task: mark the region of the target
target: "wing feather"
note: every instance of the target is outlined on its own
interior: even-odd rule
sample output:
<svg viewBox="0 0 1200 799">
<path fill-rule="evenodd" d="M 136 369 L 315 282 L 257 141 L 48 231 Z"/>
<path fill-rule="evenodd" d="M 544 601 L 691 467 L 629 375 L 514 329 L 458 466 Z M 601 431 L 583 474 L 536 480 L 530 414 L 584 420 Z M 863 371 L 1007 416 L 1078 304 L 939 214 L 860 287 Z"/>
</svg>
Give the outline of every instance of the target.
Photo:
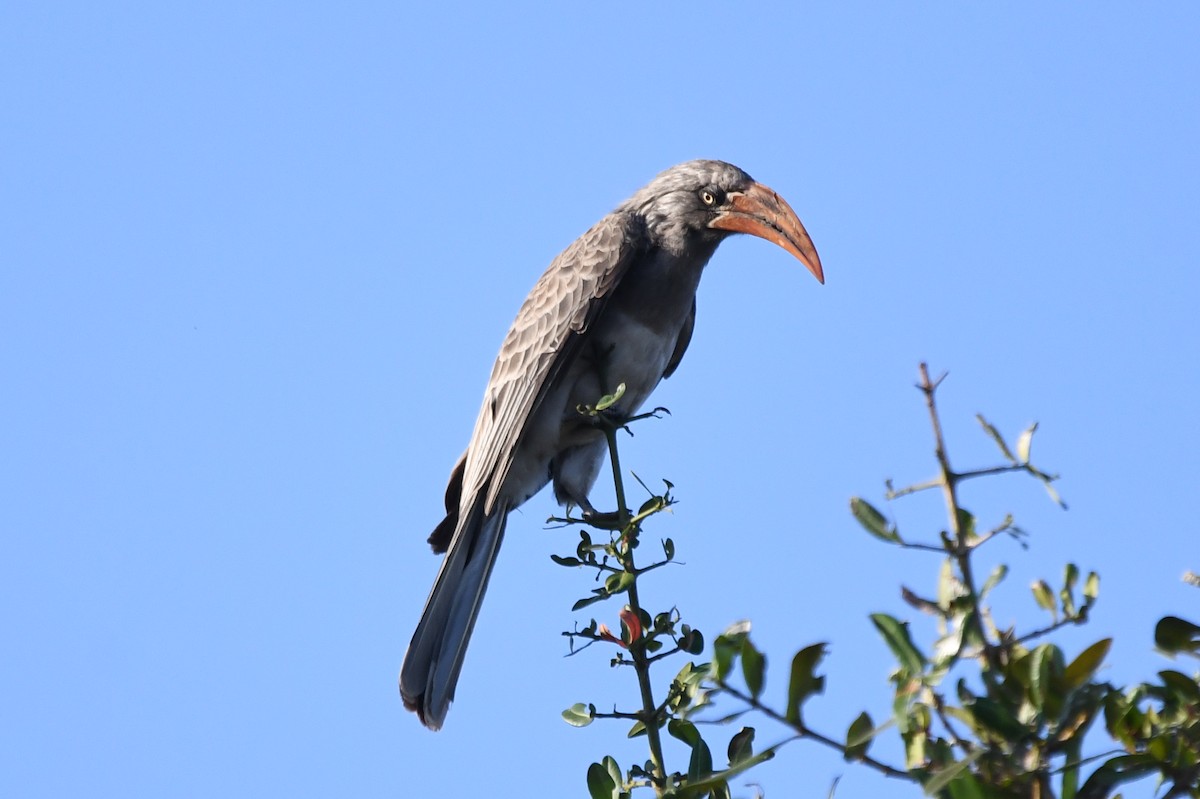
<svg viewBox="0 0 1200 799">
<path fill-rule="evenodd" d="M 467 454 L 462 493 L 464 505 L 475 500 L 480 492 L 486 490 L 485 513 L 490 513 L 510 468 L 516 446 L 546 394 L 577 354 L 584 333 L 602 310 L 616 285 L 644 248 L 645 232 L 641 217 L 617 212 L 605 217 L 557 256 L 538 280 L 522 306 L 501 347 L 488 384 Z"/>
<path fill-rule="evenodd" d="M 690 343 L 694 331 L 696 312 L 696 301 L 693 297 L 691 309 L 677 338 L 674 350 L 663 373 L 663 378 L 670 378 L 678 367 Z"/>
</svg>

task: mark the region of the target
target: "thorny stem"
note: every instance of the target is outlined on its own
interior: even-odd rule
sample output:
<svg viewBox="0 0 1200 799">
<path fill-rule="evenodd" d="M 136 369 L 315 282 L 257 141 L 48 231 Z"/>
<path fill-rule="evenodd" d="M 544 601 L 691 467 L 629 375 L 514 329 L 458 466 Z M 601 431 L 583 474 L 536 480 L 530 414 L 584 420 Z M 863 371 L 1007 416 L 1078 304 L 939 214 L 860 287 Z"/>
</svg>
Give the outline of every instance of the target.
<svg viewBox="0 0 1200 799">
<path fill-rule="evenodd" d="M 960 509 L 957 499 L 957 483 L 964 478 L 953 471 L 946 450 L 935 398 L 935 392 L 942 378 L 931 382 L 926 362 L 919 365 L 921 381 L 919 388 L 925 396 L 935 439 L 935 454 L 941 470 L 940 480 L 949 516 L 950 531 L 954 544 L 951 554 L 958 566 L 964 587 L 970 596 L 976 599 L 979 595 L 975 583 L 970 556 L 972 547 L 960 522 Z M 983 678 L 990 688 L 996 688 L 996 675 L 1000 666 L 996 652 L 988 637 L 983 624 L 982 615 L 977 607 L 969 616 L 969 622 L 982 647 L 982 653 L 990 668 L 982 670 Z"/>
<path fill-rule="evenodd" d="M 643 709 L 636 715 L 645 726 L 654 773 L 650 777 L 657 796 L 662 796 L 666 787 L 666 771 L 658 720 L 658 709 L 654 700 L 650 677 L 650 663 L 647 657 L 643 642 L 631 642 L 629 650 L 638 680 Z M 618 522 L 622 531 L 630 524 L 631 515 L 627 506 L 616 441 L 616 433 L 619 428 L 610 424 L 604 427 L 611 462 L 617 506 Z M 622 561 L 626 571 L 637 575 L 632 547 L 627 537 L 623 542 Z M 627 588 L 630 609 L 636 614 L 641 610 L 636 579 Z"/>
</svg>

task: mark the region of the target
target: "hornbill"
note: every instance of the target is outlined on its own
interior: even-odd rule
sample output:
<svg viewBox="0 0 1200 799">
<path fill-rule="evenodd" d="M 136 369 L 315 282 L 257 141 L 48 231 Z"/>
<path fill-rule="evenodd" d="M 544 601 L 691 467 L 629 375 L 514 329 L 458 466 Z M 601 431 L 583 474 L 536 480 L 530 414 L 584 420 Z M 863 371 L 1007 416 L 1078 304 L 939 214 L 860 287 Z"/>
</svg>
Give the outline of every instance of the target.
<svg viewBox="0 0 1200 799">
<path fill-rule="evenodd" d="M 661 379 L 674 373 L 691 339 L 696 312 L 695 295 L 704 267 L 722 240 L 734 233 L 749 233 L 777 244 L 798 258 L 821 283 L 825 282 L 817 251 L 796 214 L 782 198 L 734 165 L 716 160 L 694 160 L 669 168 L 603 218 L 555 258 L 527 296 L 500 348 L 468 448 L 452 471 L 445 497 L 446 515 L 428 539 L 435 553 L 446 553 L 405 657 L 398 682 L 403 701 L 431 730 L 441 728 L 453 696 L 468 643 L 503 537 L 507 515 L 551 482 L 557 502 L 596 514 L 587 497 L 608 451 L 604 432 L 576 411 L 580 405 L 592 404 L 623 382 L 625 393 L 609 412 L 617 417 L 634 415 Z"/>
</svg>

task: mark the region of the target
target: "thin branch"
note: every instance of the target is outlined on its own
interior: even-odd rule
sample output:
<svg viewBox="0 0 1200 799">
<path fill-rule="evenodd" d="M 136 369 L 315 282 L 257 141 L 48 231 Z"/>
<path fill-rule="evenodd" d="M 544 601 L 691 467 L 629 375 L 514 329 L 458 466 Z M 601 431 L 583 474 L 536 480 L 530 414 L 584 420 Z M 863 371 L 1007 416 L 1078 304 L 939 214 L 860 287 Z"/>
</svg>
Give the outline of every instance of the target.
<svg viewBox="0 0 1200 799">
<path fill-rule="evenodd" d="M 982 536 L 978 536 L 975 541 L 969 544 L 968 547 L 971 551 L 977 549 L 1001 533 L 1008 532 L 1011 528 L 1011 526 L 1007 526 L 1003 528 L 990 531 Z"/>
<path fill-rule="evenodd" d="M 645 726 L 654 774 L 650 775 L 657 795 L 662 796 L 667 784 L 665 762 L 657 717 L 658 712 L 650 680 L 650 668 L 643 642 L 632 642 L 629 651 L 637 675 L 642 702 L 642 709 L 637 716 Z M 616 428 L 606 424 L 605 429 L 613 475 L 618 517 L 624 527 L 637 527 L 630 524 L 631 516 L 626 500 L 616 440 Z M 624 547 L 621 560 L 626 569 L 634 574 L 635 578 L 627 590 L 630 609 L 637 614 L 641 608 L 638 593 L 632 541 L 628 535 L 633 529 L 628 529 L 623 533 Z"/>
<path fill-rule="evenodd" d="M 970 479 L 1014 472 L 1033 472 L 1040 477 L 1041 473 L 1037 472 L 1027 463 L 1016 463 L 959 472 L 948 472 L 956 483 Z M 944 487 L 944 480 L 940 477 L 894 490 L 889 485 L 884 497 L 889 500 L 895 499 L 922 491 Z M 1052 475 L 1045 475 L 1046 478 L 1054 479 Z M 926 391 L 922 384 L 921 390 Z"/>
<path fill-rule="evenodd" d="M 956 481 L 960 481 L 969 479 L 1013 472 L 1027 472 L 1029 468 L 1027 463 L 1019 463 L 966 471 L 954 474 Z"/>
<path fill-rule="evenodd" d="M 786 717 L 736 688 L 722 681 L 716 684 L 724 692 L 741 701 L 772 719 L 796 731 L 799 737 L 809 738 L 837 751 L 845 756 L 848 750 L 844 745 L 809 728 L 801 722 L 791 722 Z M 917 782 L 916 777 L 908 772 L 883 763 L 863 753 L 852 755 L 855 759 L 887 776 Z"/>
<path fill-rule="evenodd" d="M 944 555 L 948 553 L 944 546 L 927 544 L 916 542 L 899 542 L 896 546 L 907 549 L 931 552 Z"/>
<path fill-rule="evenodd" d="M 950 735 L 952 745 L 958 746 L 965 755 L 971 754 L 973 748 L 969 739 L 963 738 L 951 723 L 949 716 L 945 711 L 945 705 L 944 698 L 936 692 L 932 692 L 934 699 L 934 706 L 936 714 L 949 735 Z"/>
<path fill-rule="evenodd" d="M 641 712 L 624 712 L 615 710 L 609 713 L 596 712 L 592 713 L 592 719 L 608 719 L 631 720 L 635 721 L 640 720 Z"/>
<path fill-rule="evenodd" d="M 1020 645 L 1036 639 L 1055 631 L 1065 626 L 1083 623 L 1086 619 L 1077 614 L 1072 616 L 1066 616 L 1045 627 L 1026 634 L 1012 641 L 1012 645 Z"/>
<path fill-rule="evenodd" d="M 685 651 L 684 649 L 677 644 L 673 648 L 665 650 L 647 658 L 646 660 L 647 664 L 651 664 L 670 656 Z"/>
<path fill-rule="evenodd" d="M 1112 756 L 1126 754 L 1125 749 L 1115 748 L 1114 749 L 1098 754 L 1072 761 L 1066 762 L 1059 768 L 1051 769 L 1048 773 L 1052 775 L 1062 774 L 1071 769 L 1079 767 L 1098 760 Z"/>
<path fill-rule="evenodd" d="M 889 481 L 885 495 L 886 500 L 895 499 L 922 491 L 941 487 L 943 482 L 939 479 L 935 479 L 912 485 L 899 489 L 892 489 Z"/>
<path fill-rule="evenodd" d="M 923 361 L 919 367 L 921 379 L 920 389 L 925 396 L 935 440 L 935 454 L 942 472 L 941 476 L 945 501 L 949 516 L 950 530 L 955 546 L 952 556 L 956 560 L 964 587 L 972 599 L 977 603 L 979 595 L 975 582 L 970 557 L 971 551 L 966 532 L 960 522 L 960 508 L 957 498 L 957 483 L 959 478 L 952 469 L 946 449 L 936 403 L 935 394 L 937 387 L 944 378 L 944 374 L 935 381 L 930 380 L 927 366 Z M 996 651 L 988 637 L 982 623 L 982 615 L 976 605 L 976 612 L 969 614 L 968 620 L 980 641 L 984 656 L 990 668 L 982 670 L 982 676 L 992 690 L 997 687 L 997 674 L 1000 666 Z"/>
</svg>

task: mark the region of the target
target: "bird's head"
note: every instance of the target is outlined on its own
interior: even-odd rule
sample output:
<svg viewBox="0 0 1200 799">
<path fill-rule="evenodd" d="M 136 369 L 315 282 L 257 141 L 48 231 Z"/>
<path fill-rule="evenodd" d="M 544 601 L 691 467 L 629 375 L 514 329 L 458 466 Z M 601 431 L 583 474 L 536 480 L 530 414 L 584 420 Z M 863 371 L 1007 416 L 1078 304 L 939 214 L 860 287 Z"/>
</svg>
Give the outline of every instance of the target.
<svg viewBox="0 0 1200 799">
<path fill-rule="evenodd" d="M 681 251 L 697 247 L 713 247 L 731 233 L 749 233 L 779 245 L 801 261 L 820 282 L 824 282 L 822 267 L 816 249 L 801 222 L 790 206 L 770 188 L 757 182 L 741 169 L 726 162 L 711 160 L 694 160 L 677 165 L 662 172 L 618 208 L 640 214 L 660 245 Z"/>
</svg>

